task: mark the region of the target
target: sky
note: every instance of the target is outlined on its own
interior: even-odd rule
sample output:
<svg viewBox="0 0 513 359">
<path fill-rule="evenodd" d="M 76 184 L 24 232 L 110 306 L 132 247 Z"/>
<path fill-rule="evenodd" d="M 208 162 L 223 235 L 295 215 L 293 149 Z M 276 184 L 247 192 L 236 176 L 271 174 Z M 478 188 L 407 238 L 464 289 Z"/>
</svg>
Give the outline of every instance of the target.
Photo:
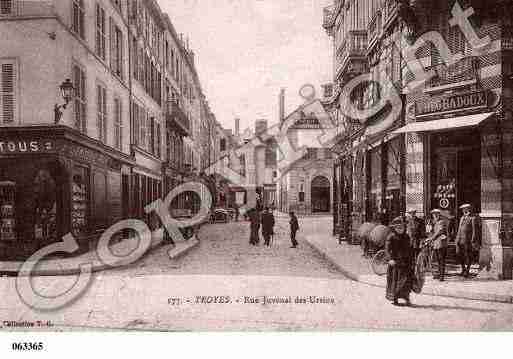
<svg viewBox="0 0 513 359">
<path fill-rule="evenodd" d="M 241 131 L 248 127 L 254 128 L 255 119 L 268 119 L 270 126 L 278 121 L 278 98 L 281 87 L 286 89 L 286 113 L 290 113 L 303 102 L 298 93 L 303 84 L 315 85 L 318 96 L 322 96 L 320 84 L 332 82 L 332 52 L 330 39 L 322 27 L 323 8 L 331 4 L 334 0 L 158 0 L 162 10 L 168 13 L 178 33 L 182 33 L 189 38 L 190 47 L 195 51 L 196 64 L 203 90 L 218 121 L 226 128 L 234 128 L 234 119 L 238 117 L 241 121 Z"/>
</svg>

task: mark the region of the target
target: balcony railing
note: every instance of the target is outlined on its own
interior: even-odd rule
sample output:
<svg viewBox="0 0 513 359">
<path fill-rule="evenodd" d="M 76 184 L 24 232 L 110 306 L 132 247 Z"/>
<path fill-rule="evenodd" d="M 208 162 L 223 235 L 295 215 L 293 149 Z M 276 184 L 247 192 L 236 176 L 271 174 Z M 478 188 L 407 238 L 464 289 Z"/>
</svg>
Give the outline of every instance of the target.
<svg viewBox="0 0 513 359">
<path fill-rule="evenodd" d="M 382 32 L 382 15 L 380 11 L 378 11 L 374 16 L 370 22 L 368 26 L 368 48 L 370 49 L 379 37 Z"/>
<path fill-rule="evenodd" d="M 393 20 L 398 14 L 399 7 L 399 3 L 398 0 L 386 0 L 383 9 L 383 20 L 384 28 L 386 28 L 391 24 Z"/>
<path fill-rule="evenodd" d="M 52 1 L 38 1 L 20 0 L 16 1 L 12 0 L 10 1 L 2 1 L 0 7 L 0 19 L 4 17 L 10 17 L 19 16 L 23 17 L 40 16 L 54 16 L 56 15 L 54 7 Z"/>
<path fill-rule="evenodd" d="M 190 121 L 179 105 L 179 102 L 176 100 L 167 100 L 167 120 L 185 136 L 189 136 L 191 131 Z"/>
<path fill-rule="evenodd" d="M 464 58 L 451 66 L 447 66 L 443 63 L 430 67 L 434 71 L 436 75 L 430 79 L 428 86 L 430 88 L 454 84 L 462 83 L 478 79 L 478 67 L 479 65 L 477 57 L 470 56 Z"/>
<path fill-rule="evenodd" d="M 353 30 L 348 33 L 345 40 L 339 47 L 336 54 L 338 66 L 337 71 L 337 78 L 348 66 L 350 60 L 355 59 L 365 59 L 366 55 L 367 47 L 367 30 Z"/>
<path fill-rule="evenodd" d="M 336 8 L 335 4 L 327 7 L 326 6 L 323 10 L 323 28 L 327 30 L 328 32 L 334 25 L 335 18 L 336 12 Z"/>
</svg>

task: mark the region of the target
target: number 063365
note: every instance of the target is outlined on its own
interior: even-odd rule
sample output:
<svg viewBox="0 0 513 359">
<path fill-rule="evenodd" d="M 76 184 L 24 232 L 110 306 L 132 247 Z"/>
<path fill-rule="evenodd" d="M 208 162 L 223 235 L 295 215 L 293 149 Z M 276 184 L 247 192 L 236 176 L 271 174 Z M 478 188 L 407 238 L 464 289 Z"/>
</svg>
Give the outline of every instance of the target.
<svg viewBox="0 0 513 359">
<path fill-rule="evenodd" d="M 11 347 L 13 351 L 41 351 L 45 348 L 42 342 L 14 342 Z"/>
</svg>

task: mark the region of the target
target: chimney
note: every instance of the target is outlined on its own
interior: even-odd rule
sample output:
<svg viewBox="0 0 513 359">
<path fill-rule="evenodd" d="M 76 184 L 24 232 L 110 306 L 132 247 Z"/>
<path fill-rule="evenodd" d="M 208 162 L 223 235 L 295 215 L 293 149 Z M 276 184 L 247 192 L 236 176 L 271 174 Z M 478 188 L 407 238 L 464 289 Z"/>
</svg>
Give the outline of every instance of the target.
<svg viewBox="0 0 513 359">
<path fill-rule="evenodd" d="M 240 135 L 240 120 L 241 119 L 237 118 L 235 120 L 235 136 L 239 137 Z"/>
<path fill-rule="evenodd" d="M 280 91 L 279 100 L 279 119 L 280 123 L 284 121 L 285 117 L 285 90 L 283 87 Z"/>
<path fill-rule="evenodd" d="M 255 121 L 255 135 L 259 135 L 263 134 L 267 132 L 267 120 L 263 119 L 262 119 Z"/>
</svg>

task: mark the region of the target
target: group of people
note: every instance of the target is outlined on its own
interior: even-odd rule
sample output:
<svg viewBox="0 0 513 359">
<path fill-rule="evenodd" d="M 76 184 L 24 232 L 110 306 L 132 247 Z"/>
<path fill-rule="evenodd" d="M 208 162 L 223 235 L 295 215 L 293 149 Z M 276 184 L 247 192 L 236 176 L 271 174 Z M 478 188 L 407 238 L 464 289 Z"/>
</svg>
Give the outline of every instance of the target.
<svg viewBox="0 0 513 359">
<path fill-rule="evenodd" d="M 275 219 L 273 213 L 269 207 L 265 207 L 263 212 L 255 208 L 248 211 L 248 215 L 250 223 L 250 238 L 249 243 L 254 246 L 258 245 L 260 241 L 259 233 L 261 228 L 262 236 L 264 240 L 264 245 L 270 247 L 272 238 L 273 238 L 274 234 Z M 298 243 L 296 239 L 296 234 L 299 229 L 299 225 L 298 220 L 294 212 L 290 212 L 290 222 L 289 220 L 290 228 L 290 236 L 292 244 L 292 248 L 297 248 Z"/>
<path fill-rule="evenodd" d="M 398 306 L 398 299 L 404 299 L 407 305 L 411 305 L 409 297 L 416 279 L 414 273 L 415 264 L 424 244 L 432 245 L 438 265 L 438 273 L 433 277 L 441 281 L 445 281 L 445 274 L 448 240 L 450 234 L 449 221 L 442 217 L 442 211 L 436 208 L 431 211 L 431 220 L 425 225 L 423 220 L 416 216 L 416 210 L 410 209 L 406 216 L 402 216 L 393 220 L 390 226 L 392 233 L 385 239 L 385 251 L 389 260 L 388 264 L 386 298 Z M 480 231 L 478 218 L 472 214 L 472 207 L 469 203 L 460 207 L 463 213 L 461 217 L 455 239 L 456 245 L 456 251 L 462 267 L 461 276 L 470 277 L 470 268 L 476 255 L 479 251 L 480 245 Z"/>
</svg>

